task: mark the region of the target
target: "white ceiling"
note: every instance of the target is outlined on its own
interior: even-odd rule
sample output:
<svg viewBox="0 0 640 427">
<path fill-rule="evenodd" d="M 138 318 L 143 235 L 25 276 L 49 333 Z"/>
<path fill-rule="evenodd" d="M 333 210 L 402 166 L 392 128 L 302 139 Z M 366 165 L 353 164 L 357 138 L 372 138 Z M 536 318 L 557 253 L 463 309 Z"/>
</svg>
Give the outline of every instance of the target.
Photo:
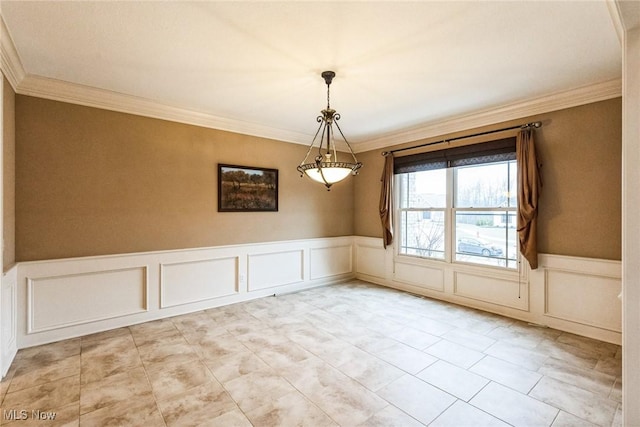
<svg viewBox="0 0 640 427">
<path fill-rule="evenodd" d="M 324 1 L 117 2 L 105 1 L 1 1 L 1 12 L 27 78 L 43 77 L 127 95 L 199 113 L 225 124 L 227 129 L 253 126 L 264 137 L 288 134 L 293 142 L 309 143 L 317 126 L 315 119 L 326 103 L 326 87 L 319 74 L 326 69 L 338 73 L 331 87 L 331 106 L 342 114 L 341 127 L 348 139 L 356 145 L 441 121 L 621 78 L 621 47 L 605 0 L 590 1 L 391 1 L 328 2 Z"/>
</svg>

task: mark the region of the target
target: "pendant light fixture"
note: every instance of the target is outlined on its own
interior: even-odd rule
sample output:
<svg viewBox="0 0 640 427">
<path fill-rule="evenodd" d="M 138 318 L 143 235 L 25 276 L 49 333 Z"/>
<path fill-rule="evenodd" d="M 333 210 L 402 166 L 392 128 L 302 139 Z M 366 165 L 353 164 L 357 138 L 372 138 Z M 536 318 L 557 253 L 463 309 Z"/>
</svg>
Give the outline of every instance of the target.
<svg viewBox="0 0 640 427">
<path fill-rule="evenodd" d="M 325 185 L 328 191 L 334 183 L 341 181 L 346 178 L 351 174 L 356 175 L 363 164 L 358 162 L 354 153 L 349 143 L 342 132 L 337 122 L 340 118 L 340 114 L 330 107 L 330 87 L 332 80 L 335 76 L 335 72 L 331 71 L 324 71 L 321 75 L 324 79 L 327 85 L 327 107 L 321 111 L 322 114 L 316 119 L 319 124 L 318 129 L 313 139 L 305 157 L 297 169 L 300 173 L 301 177 L 305 174 L 313 180 Z M 353 161 L 340 161 L 338 158 L 338 152 L 336 148 L 334 125 L 349 151 Z M 319 142 L 318 149 L 318 153 L 313 162 L 306 163 L 317 139 Z"/>
</svg>

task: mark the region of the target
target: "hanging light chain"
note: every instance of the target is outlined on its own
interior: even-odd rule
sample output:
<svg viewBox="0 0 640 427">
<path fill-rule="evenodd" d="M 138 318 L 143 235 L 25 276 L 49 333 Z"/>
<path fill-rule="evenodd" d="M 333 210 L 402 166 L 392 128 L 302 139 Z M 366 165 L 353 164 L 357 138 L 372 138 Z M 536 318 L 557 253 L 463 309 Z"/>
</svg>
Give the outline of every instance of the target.
<svg viewBox="0 0 640 427">
<path fill-rule="evenodd" d="M 327 82 L 327 109 L 330 109 L 330 86 L 331 82 Z"/>
</svg>

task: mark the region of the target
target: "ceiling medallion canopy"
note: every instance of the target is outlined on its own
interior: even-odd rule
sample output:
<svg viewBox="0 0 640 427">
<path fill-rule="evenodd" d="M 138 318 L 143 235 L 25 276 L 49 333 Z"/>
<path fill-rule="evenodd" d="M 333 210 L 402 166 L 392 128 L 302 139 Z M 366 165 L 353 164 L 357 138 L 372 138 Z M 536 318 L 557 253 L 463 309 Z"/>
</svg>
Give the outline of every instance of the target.
<svg viewBox="0 0 640 427">
<path fill-rule="evenodd" d="M 302 178 L 305 174 L 313 180 L 325 185 L 328 191 L 334 183 L 341 181 L 350 175 L 356 175 L 363 164 L 357 161 L 356 157 L 349 143 L 342 132 L 338 124 L 340 118 L 340 114 L 330 107 L 330 87 L 332 80 L 335 76 L 335 72 L 331 71 L 324 71 L 321 75 L 324 79 L 327 85 L 327 107 L 321 111 L 321 115 L 316 118 L 319 126 L 305 157 L 297 169 L 300 173 Z M 340 161 L 338 158 L 338 152 L 336 146 L 334 125 L 349 151 L 353 161 Z M 313 162 L 307 163 L 307 161 L 316 141 L 318 141 L 318 153 Z"/>
</svg>

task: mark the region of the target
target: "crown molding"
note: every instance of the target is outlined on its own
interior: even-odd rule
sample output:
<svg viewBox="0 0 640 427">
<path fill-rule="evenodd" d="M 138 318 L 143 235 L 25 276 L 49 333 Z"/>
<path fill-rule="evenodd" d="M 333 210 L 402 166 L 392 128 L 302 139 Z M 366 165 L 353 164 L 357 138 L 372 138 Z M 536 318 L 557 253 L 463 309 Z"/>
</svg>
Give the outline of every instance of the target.
<svg viewBox="0 0 640 427">
<path fill-rule="evenodd" d="M 494 108 L 482 110 L 469 114 L 457 116 L 452 118 L 415 127 L 399 132 L 391 133 L 375 139 L 360 143 L 352 144 L 356 153 L 386 148 L 423 139 L 441 136 L 457 132 L 545 113 L 610 99 L 622 96 L 622 79 L 615 79 L 609 81 L 581 87 L 535 98 L 522 102 L 517 102 Z"/>
<path fill-rule="evenodd" d="M 282 141 L 307 145 L 311 139 L 310 135 L 222 117 L 185 108 L 169 105 L 138 97 L 50 78 L 29 74 L 25 70 L 12 38 L 0 13 L 0 68 L 17 94 L 37 97 L 114 111 L 133 114 L 226 131 Z"/>
<path fill-rule="evenodd" d="M 18 86 L 24 79 L 26 74 L 23 65 L 8 29 L 2 16 L 0 14 L 0 66 L 3 73 L 15 91 L 17 91 Z"/>
<path fill-rule="evenodd" d="M 622 27 L 622 33 L 634 30 L 640 28 L 640 4 L 638 1 L 618 0 L 612 0 L 615 4 L 615 19 L 619 19 Z"/>
<path fill-rule="evenodd" d="M 53 100 L 193 125 L 298 144 L 308 145 L 314 135 L 285 130 L 238 120 L 231 119 L 138 97 L 35 75 L 27 74 L 3 18 L 0 14 L 0 67 L 16 93 Z M 621 79 L 613 80 L 559 92 L 522 102 L 517 102 L 450 118 L 391 133 L 361 142 L 351 142 L 352 147 L 355 153 L 386 148 L 423 139 L 430 138 L 507 121 L 619 97 L 622 93 Z M 338 146 L 342 151 L 347 148 Z"/>
<path fill-rule="evenodd" d="M 206 113 L 169 105 L 138 97 L 96 88 L 38 76 L 24 75 L 14 89 L 20 94 L 143 116 L 287 142 L 306 145 L 312 140 L 312 135 L 284 130 L 216 116 Z M 386 148 L 401 144 L 508 121 L 605 100 L 620 97 L 622 92 L 622 84 L 620 78 L 610 81 L 582 87 L 511 104 L 467 114 L 385 135 L 365 142 L 351 142 L 352 147 L 355 153 Z M 20 77 L 21 68 L 17 68 L 18 72 L 10 73 L 6 76 Z M 17 55 L 12 58 L 21 66 Z M 3 67 L 5 57 L 3 48 Z"/>
<path fill-rule="evenodd" d="M 97 88 L 34 75 L 27 75 L 18 86 L 17 93 L 25 95 L 104 109 L 204 127 L 287 142 L 302 144 L 308 144 L 310 140 L 310 135 L 217 116 L 207 113 L 161 103 L 156 101 Z"/>
<path fill-rule="evenodd" d="M 619 11 L 615 0 L 606 0 L 606 4 L 612 21 L 612 23 L 621 46 L 622 48 L 623 41 L 623 37 L 624 29 Z"/>
</svg>

